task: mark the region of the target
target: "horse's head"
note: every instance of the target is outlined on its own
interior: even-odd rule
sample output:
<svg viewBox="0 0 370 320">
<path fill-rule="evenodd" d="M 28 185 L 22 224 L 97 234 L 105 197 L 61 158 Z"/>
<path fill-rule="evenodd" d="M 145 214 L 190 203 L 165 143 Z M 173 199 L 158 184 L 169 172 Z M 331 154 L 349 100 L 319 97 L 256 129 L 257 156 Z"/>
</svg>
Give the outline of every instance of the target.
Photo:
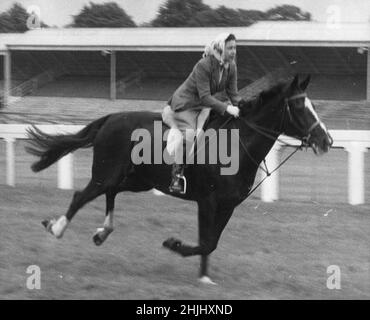
<svg viewBox="0 0 370 320">
<path fill-rule="evenodd" d="M 284 107 L 283 111 L 284 117 L 284 124 L 282 130 L 285 135 L 299 138 L 310 146 L 316 154 L 321 154 L 327 152 L 332 144 L 333 140 L 324 124 L 320 119 L 311 100 L 307 97 L 306 90 L 310 81 L 310 76 L 300 83 L 297 74 L 294 79 L 285 91 Z"/>
<path fill-rule="evenodd" d="M 259 127 L 261 129 L 265 128 L 267 131 L 274 132 L 278 135 L 282 133 L 299 139 L 306 145 L 310 146 L 316 154 L 321 154 L 328 151 L 333 141 L 323 122 L 319 118 L 313 104 L 307 96 L 305 91 L 308 86 L 310 80 L 310 76 L 300 83 L 297 75 L 294 80 L 288 83 L 279 83 L 271 88 L 260 93 L 258 97 L 249 101 L 241 100 L 239 104 L 241 118 L 246 122 L 253 122 L 255 128 Z M 274 122 L 274 129 L 270 128 L 267 122 Z"/>
</svg>

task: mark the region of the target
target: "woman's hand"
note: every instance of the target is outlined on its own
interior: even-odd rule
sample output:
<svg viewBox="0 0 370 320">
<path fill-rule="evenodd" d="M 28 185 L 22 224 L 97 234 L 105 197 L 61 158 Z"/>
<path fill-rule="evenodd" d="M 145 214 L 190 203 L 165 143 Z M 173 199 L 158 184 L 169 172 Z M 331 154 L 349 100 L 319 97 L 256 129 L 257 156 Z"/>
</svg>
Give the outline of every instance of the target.
<svg viewBox="0 0 370 320">
<path fill-rule="evenodd" d="M 230 105 L 228 105 L 226 110 L 228 113 L 236 118 L 239 117 L 240 109 L 237 107 Z"/>
</svg>

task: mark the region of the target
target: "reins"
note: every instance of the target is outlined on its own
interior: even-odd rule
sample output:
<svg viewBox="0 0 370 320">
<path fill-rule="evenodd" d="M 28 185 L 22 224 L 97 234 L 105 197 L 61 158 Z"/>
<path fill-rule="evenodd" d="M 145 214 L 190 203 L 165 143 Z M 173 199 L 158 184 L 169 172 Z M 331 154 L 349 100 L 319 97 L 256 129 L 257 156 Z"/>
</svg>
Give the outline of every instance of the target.
<svg viewBox="0 0 370 320">
<path fill-rule="evenodd" d="M 252 129 L 254 131 L 258 133 L 275 142 L 276 141 L 287 147 L 291 147 L 295 148 L 278 166 L 271 171 L 270 172 L 266 164 L 266 159 L 263 159 L 264 168 L 258 163 L 250 153 L 238 134 L 239 141 L 247 155 L 257 167 L 259 167 L 266 175 L 255 187 L 248 192 L 248 197 L 269 177 L 288 161 L 298 150 L 302 150 L 304 148 L 308 148 L 312 130 L 321 123 L 319 120 L 312 124 L 303 138 L 295 136 L 294 138 L 301 141 L 301 146 L 292 145 L 284 141 L 278 137 L 281 133 L 282 127 L 285 121 L 287 111 L 289 117 L 290 123 L 303 133 L 302 129 L 296 124 L 292 116 L 289 105 L 289 101 L 301 98 L 305 98 L 307 97 L 306 93 L 301 93 L 284 99 L 285 105 L 283 111 L 284 111 L 281 122 L 279 131 L 269 129 L 252 123 L 241 117 L 237 118 L 243 121 L 245 125 Z M 228 122 L 235 119 L 232 115 L 218 128 L 220 129 L 224 128 Z"/>
<path fill-rule="evenodd" d="M 264 132 L 260 130 L 255 127 L 251 126 L 249 122 L 245 121 L 245 124 L 249 126 L 250 128 L 264 136 L 274 141 L 278 141 L 282 143 L 286 146 L 294 147 L 296 149 L 290 153 L 278 166 L 271 171 L 269 171 L 269 170 L 266 163 L 266 159 L 263 159 L 264 168 L 259 164 L 257 162 L 247 149 L 247 148 L 244 143 L 239 136 L 239 141 L 244 150 L 248 156 L 256 166 L 258 166 L 266 175 L 255 187 L 248 192 L 248 196 L 250 196 L 262 183 L 276 171 L 290 159 L 298 150 L 302 150 L 303 147 L 307 145 L 305 143 L 302 139 L 302 144 L 298 147 L 287 143 L 284 141 Z"/>
<path fill-rule="evenodd" d="M 279 131 L 272 130 L 251 123 L 245 119 L 241 117 L 239 118 L 250 128 L 256 132 L 274 141 L 277 141 L 286 146 L 295 148 L 278 166 L 271 171 L 270 172 L 266 164 L 266 159 L 263 159 L 264 168 L 259 164 L 257 162 L 249 152 L 246 147 L 244 143 L 239 136 L 239 141 L 248 156 L 266 175 L 255 187 L 248 192 L 248 197 L 269 177 L 275 172 L 283 165 L 298 151 L 309 146 L 308 142 L 310 138 L 312 130 L 318 125 L 320 124 L 320 121 L 316 121 L 313 125 L 311 125 L 307 132 L 307 135 L 302 138 L 298 137 L 294 137 L 301 141 L 301 145 L 297 147 L 282 140 L 278 137 L 281 133 L 282 126 L 285 120 L 285 112 L 287 111 L 289 115 L 290 122 L 298 129 L 302 132 L 302 130 L 295 123 L 291 114 L 289 105 L 289 101 L 301 98 L 307 97 L 306 93 L 302 93 L 293 96 L 284 100 L 285 103 L 284 112 L 282 119 L 281 126 Z M 228 121 L 234 117 L 230 117 L 221 127 L 227 124 Z"/>
</svg>

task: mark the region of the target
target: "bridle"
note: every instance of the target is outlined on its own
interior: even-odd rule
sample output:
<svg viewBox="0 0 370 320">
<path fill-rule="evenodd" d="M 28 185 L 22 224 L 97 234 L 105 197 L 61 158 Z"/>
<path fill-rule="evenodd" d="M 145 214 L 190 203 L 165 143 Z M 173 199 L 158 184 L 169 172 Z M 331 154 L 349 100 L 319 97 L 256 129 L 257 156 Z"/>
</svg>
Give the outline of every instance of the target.
<svg viewBox="0 0 370 320">
<path fill-rule="evenodd" d="M 284 105 L 282 119 L 280 125 L 279 131 L 269 129 L 262 126 L 257 125 L 247 120 L 242 117 L 237 118 L 242 120 L 244 124 L 256 132 L 274 141 L 278 141 L 285 146 L 296 147 L 295 145 L 292 145 L 278 138 L 278 136 L 282 133 L 283 129 L 286 119 L 286 114 L 288 114 L 289 120 L 292 125 L 299 131 L 301 132 L 303 137 L 295 136 L 291 136 L 302 142 L 298 149 L 305 147 L 309 147 L 309 141 L 312 132 L 316 127 L 322 123 L 319 119 L 314 122 L 307 130 L 302 130 L 296 122 L 294 118 L 290 109 L 289 102 L 295 100 L 303 98 L 307 98 L 307 93 L 300 93 L 284 99 Z M 227 122 L 234 118 L 230 117 Z"/>
<path fill-rule="evenodd" d="M 318 119 L 308 128 L 306 132 L 303 131 L 297 124 L 293 117 L 290 109 L 289 102 L 290 101 L 296 100 L 302 98 L 307 98 L 307 94 L 305 92 L 298 94 L 297 94 L 285 99 L 284 100 L 285 103 L 284 112 L 286 111 L 288 114 L 290 122 L 296 129 L 302 133 L 303 137 L 299 137 L 295 136 L 296 139 L 301 140 L 302 144 L 302 147 L 306 147 L 306 149 L 309 145 L 309 140 L 311 137 L 311 133 L 317 126 L 321 125 L 322 122 Z M 284 122 L 285 115 L 283 115 L 283 120 Z M 306 108 L 307 108 L 305 104 L 304 106 Z M 281 127 L 279 131 L 281 131 Z"/>
<path fill-rule="evenodd" d="M 290 109 L 289 102 L 298 99 L 307 97 L 307 93 L 300 93 L 284 99 L 284 105 L 282 119 L 280 126 L 279 131 L 269 129 L 255 124 L 250 122 L 242 117 L 236 118 L 243 121 L 245 125 L 252 129 L 254 131 L 266 137 L 273 141 L 277 141 L 283 145 L 286 146 L 295 148 L 277 167 L 270 172 L 267 167 L 265 158 L 263 161 L 265 168 L 264 168 L 259 164 L 249 152 L 243 141 L 241 139 L 239 135 L 238 136 L 239 142 L 248 156 L 256 166 L 266 173 L 266 175 L 253 189 L 249 191 L 247 197 L 248 197 L 272 174 L 276 171 L 292 157 L 298 150 L 307 149 L 310 145 L 309 140 L 311 136 L 311 132 L 319 125 L 322 123 L 320 120 L 315 121 L 305 133 L 294 120 Z M 304 134 L 302 138 L 297 136 L 293 137 L 301 141 L 301 145 L 299 146 L 293 145 L 286 142 L 277 137 L 282 133 L 283 126 L 285 122 L 287 112 L 290 122 L 296 129 Z M 224 128 L 225 125 L 232 120 L 235 119 L 232 115 L 219 127 L 219 129 Z M 235 131 L 231 130 L 232 134 Z"/>
<path fill-rule="evenodd" d="M 296 122 L 293 117 L 290 109 L 289 102 L 295 100 L 303 98 L 307 98 L 307 94 L 303 92 L 284 99 L 284 105 L 282 119 L 279 131 L 272 130 L 252 123 L 245 119 L 241 117 L 237 118 L 242 120 L 244 124 L 256 132 L 274 141 L 277 141 L 285 146 L 292 147 L 296 149 L 290 153 L 277 167 L 270 172 L 267 167 L 266 163 L 266 159 L 263 160 L 264 168 L 259 164 L 257 162 L 249 152 L 239 135 L 239 141 L 248 156 L 260 169 L 266 173 L 266 175 L 253 189 L 249 191 L 247 197 L 248 197 L 272 174 L 276 171 L 292 157 L 298 150 L 307 149 L 310 145 L 309 140 L 311 136 L 312 131 L 319 125 L 321 125 L 321 121 L 317 120 L 308 128 L 306 132 L 301 129 Z M 286 117 L 286 113 L 288 114 L 289 120 L 292 125 L 299 131 L 303 133 L 303 137 L 293 136 L 297 139 L 301 141 L 301 145 L 297 147 L 282 140 L 277 137 L 281 134 Z M 230 117 L 227 122 L 234 118 Z M 224 125 L 227 123 L 225 121 Z"/>
</svg>

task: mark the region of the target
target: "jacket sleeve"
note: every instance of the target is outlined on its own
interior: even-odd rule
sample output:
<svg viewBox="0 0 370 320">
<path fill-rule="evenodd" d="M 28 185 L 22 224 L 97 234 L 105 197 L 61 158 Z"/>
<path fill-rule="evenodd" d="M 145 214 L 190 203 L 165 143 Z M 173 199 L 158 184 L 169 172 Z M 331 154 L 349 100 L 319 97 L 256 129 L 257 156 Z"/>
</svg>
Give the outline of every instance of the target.
<svg viewBox="0 0 370 320">
<path fill-rule="evenodd" d="M 233 104 L 233 105 L 237 105 L 241 98 L 239 95 L 237 85 L 237 70 L 236 65 L 234 62 L 231 66 L 230 64 L 230 71 L 229 78 L 227 82 L 226 89 L 227 94 Z"/>
<path fill-rule="evenodd" d="M 223 115 L 227 108 L 227 104 L 220 101 L 211 95 L 210 85 L 211 75 L 211 69 L 208 64 L 201 61 L 196 65 L 195 70 L 195 74 L 196 84 L 199 96 L 201 101 L 204 106 L 213 108 L 217 112 Z"/>
</svg>

